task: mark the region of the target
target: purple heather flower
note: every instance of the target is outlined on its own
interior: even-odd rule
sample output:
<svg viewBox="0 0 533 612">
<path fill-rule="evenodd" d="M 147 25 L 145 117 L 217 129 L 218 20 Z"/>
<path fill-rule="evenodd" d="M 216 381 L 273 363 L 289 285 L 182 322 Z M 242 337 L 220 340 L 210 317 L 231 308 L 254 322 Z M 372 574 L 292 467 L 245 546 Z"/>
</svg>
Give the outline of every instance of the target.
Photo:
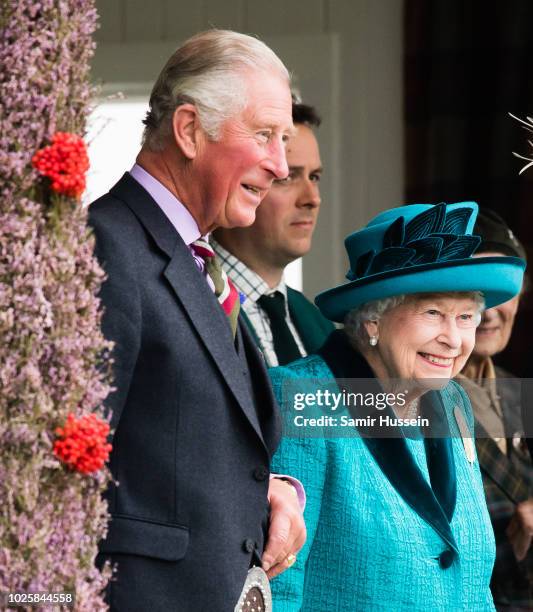
<svg viewBox="0 0 533 612">
<path fill-rule="evenodd" d="M 94 565 L 98 540 L 104 536 L 107 526 L 107 507 L 101 495 L 110 477 L 105 469 L 91 477 L 70 473 L 55 459 L 51 451 L 55 428 L 64 422 L 68 412 L 104 414 L 102 405 L 110 389 L 106 368 L 99 365 L 111 349 L 100 331 L 101 311 L 97 294 L 104 275 L 93 255 L 93 240 L 86 228 L 86 211 L 72 202 L 55 197 L 42 199 L 40 178 L 30 162 L 35 152 L 47 143 L 56 131 L 68 131 L 83 135 L 93 93 L 89 80 L 89 63 L 94 51 L 92 36 L 98 20 L 93 0 L 5 0 L 2 7 L 2 30 L 0 34 L 0 86 L 3 92 L 0 110 L 0 335 L 0 446 L 2 453 L 0 476 L 0 591 L 47 591 L 76 590 L 78 611 L 106 610 L 101 594 L 110 576 L 110 570 L 98 571 Z"/>
</svg>

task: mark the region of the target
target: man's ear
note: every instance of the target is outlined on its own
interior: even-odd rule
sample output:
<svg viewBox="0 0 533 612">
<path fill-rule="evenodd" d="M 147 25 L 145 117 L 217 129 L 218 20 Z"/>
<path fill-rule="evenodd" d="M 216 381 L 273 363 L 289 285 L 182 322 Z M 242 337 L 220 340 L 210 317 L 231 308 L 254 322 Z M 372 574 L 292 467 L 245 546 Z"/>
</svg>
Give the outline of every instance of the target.
<svg viewBox="0 0 533 612">
<path fill-rule="evenodd" d="M 191 160 L 195 158 L 198 151 L 199 139 L 203 133 L 196 107 L 192 104 L 187 103 L 179 106 L 175 109 L 172 119 L 172 128 L 174 140 L 177 145 L 180 149 L 185 157 Z"/>
</svg>

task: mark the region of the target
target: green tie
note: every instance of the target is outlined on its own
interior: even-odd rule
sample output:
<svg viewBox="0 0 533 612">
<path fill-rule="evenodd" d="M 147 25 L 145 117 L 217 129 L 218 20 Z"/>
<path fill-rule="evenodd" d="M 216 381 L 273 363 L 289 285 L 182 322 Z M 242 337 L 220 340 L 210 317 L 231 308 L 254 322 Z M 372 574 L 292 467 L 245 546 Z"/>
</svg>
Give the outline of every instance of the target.
<svg viewBox="0 0 533 612">
<path fill-rule="evenodd" d="M 221 266 L 213 250 L 207 241 L 200 239 L 195 241 L 190 245 L 194 252 L 204 260 L 206 272 L 213 282 L 215 289 L 215 295 L 218 301 L 228 318 L 231 328 L 234 339 L 235 338 L 240 307 L 240 301 L 239 294 L 231 280 Z"/>
</svg>

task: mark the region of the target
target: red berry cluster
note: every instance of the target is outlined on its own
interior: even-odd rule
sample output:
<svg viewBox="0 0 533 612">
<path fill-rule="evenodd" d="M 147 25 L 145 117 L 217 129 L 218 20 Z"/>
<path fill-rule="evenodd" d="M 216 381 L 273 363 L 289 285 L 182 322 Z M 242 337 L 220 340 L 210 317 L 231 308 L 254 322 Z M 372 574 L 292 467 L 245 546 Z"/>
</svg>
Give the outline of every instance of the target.
<svg viewBox="0 0 533 612">
<path fill-rule="evenodd" d="M 85 189 L 86 183 L 85 175 L 89 167 L 89 162 L 86 145 L 82 138 L 74 134 L 65 132 L 56 132 L 52 139 L 52 144 L 37 151 L 32 159 L 33 166 L 44 176 L 50 178 L 52 190 L 61 194 L 79 199 Z"/>
<path fill-rule="evenodd" d="M 94 414 L 85 415 L 77 419 L 72 413 L 67 416 L 66 426 L 55 429 L 59 439 L 54 442 L 53 452 L 58 458 L 73 469 L 84 474 L 88 474 L 100 470 L 108 459 L 112 446 L 106 441 L 110 429 L 109 424 Z"/>
</svg>

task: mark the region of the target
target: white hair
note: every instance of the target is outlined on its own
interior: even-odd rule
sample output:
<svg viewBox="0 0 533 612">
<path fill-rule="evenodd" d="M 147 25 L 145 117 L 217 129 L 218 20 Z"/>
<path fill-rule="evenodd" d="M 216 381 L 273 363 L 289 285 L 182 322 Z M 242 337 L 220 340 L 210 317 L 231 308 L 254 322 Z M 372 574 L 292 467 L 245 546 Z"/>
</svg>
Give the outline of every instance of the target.
<svg viewBox="0 0 533 612">
<path fill-rule="evenodd" d="M 219 137 L 220 127 L 227 120 L 245 108 L 248 96 L 245 77 L 251 73 L 261 71 L 277 74 L 290 85 L 290 76 L 285 66 L 273 51 L 261 41 L 253 37 L 231 31 L 214 29 L 193 36 L 177 49 L 164 66 L 152 90 L 149 103 L 150 108 L 144 121 L 143 143 L 151 150 L 161 150 L 171 132 L 173 111 L 181 104 L 190 103 L 196 105 L 201 125 L 210 139 L 215 140 Z"/>
<path fill-rule="evenodd" d="M 348 313 L 344 320 L 344 329 L 353 345 L 359 348 L 366 345 L 368 341 L 368 336 L 364 324 L 369 321 L 379 321 L 384 314 L 389 311 L 400 305 L 409 297 L 409 299 L 415 299 L 427 298 L 433 296 L 448 295 L 452 296 L 457 295 L 462 295 L 472 298 L 475 302 L 480 316 L 485 306 L 485 301 L 481 292 L 477 291 L 471 292 L 451 292 L 441 293 L 437 292 L 429 293 L 403 294 L 378 300 L 368 302 L 359 306 Z"/>
</svg>

